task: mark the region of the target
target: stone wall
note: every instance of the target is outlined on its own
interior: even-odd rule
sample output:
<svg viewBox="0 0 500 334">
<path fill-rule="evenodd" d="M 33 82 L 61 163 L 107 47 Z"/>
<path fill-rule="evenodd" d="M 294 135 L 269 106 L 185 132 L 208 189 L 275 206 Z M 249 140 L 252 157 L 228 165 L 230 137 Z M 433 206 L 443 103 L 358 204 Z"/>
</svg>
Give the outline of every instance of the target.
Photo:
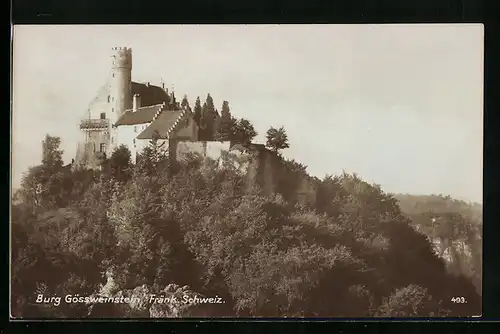
<svg viewBox="0 0 500 334">
<path fill-rule="evenodd" d="M 199 154 L 203 157 L 207 157 L 215 160 L 219 159 L 224 151 L 229 151 L 230 147 L 230 142 L 228 141 L 221 142 L 211 141 L 210 142 L 204 141 L 178 141 L 176 145 L 176 150 L 175 150 L 177 158 L 179 161 L 183 159 L 190 153 L 195 153 Z"/>
</svg>

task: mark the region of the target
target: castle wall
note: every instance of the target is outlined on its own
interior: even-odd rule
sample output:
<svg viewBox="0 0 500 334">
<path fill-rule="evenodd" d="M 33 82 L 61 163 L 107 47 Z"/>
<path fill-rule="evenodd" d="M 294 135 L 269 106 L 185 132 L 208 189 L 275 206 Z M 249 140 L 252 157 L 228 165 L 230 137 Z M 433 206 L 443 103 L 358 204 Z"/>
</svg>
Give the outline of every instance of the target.
<svg viewBox="0 0 500 334">
<path fill-rule="evenodd" d="M 151 123 L 144 123 L 146 124 L 130 125 L 122 125 L 115 128 L 116 140 L 116 147 L 123 145 L 127 146 L 131 153 L 132 162 L 136 162 L 137 153 L 140 153 L 144 147 L 148 145 L 149 140 L 141 140 L 135 138 Z"/>
<path fill-rule="evenodd" d="M 100 119 L 101 113 L 105 113 L 106 118 L 110 116 L 112 106 L 110 101 L 108 103 L 108 96 L 111 102 L 111 83 L 109 82 L 99 90 L 94 99 L 89 107 L 88 112 L 88 119 Z"/>
<path fill-rule="evenodd" d="M 240 157 L 247 157 L 249 161 L 244 168 L 246 171 L 246 177 L 247 189 L 250 191 L 253 187 L 257 186 L 262 190 L 264 195 L 270 196 L 279 191 L 286 191 L 289 198 L 289 200 L 304 204 L 314 205 L 316 198 L 316 184 L 313 178 L 304 173 L 297 173 L 291 174 L 287 169 L 282 160 L 277 157 L 275 152 L 266 149 L 257 151 L 243 152 L 230 152 Z M 287 186 L 283 190 L 283 183 Z"/>
<path fill-rule="evenodd" d="M 221 157 L 223 151 L 229 151 L 230 147 L 230 141 L 219 142 L 211 141 L 213 142 L 201 141 L 177 141 L 176 155 L 178 160 L 182 159 L 190 152 L 199 154 L 204 157 L 208 157 L 215 160 Z"/>
</svg>

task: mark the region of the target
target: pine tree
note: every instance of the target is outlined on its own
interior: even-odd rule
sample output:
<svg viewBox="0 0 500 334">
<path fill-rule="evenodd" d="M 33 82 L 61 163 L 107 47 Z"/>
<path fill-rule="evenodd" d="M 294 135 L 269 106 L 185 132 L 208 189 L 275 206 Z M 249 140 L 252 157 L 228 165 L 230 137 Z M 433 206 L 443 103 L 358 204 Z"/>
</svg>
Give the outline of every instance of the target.
<svg viewBox="0 0 500 334">
<path fill-rule="evenodd" d="M 216 113 L 214 103 L 212 98 L 210 94 L 208 94 L 205 103 L 203 104 L 201 121 L 202 125 L 201 127 L 202 129 L 200 139 L 206 141 L 213 140 L 214 136 L 214 129 L 215 125 Z"/>
<path fill-rule="evenodd" d="M 144 175 L 151 176 L 156 176 L 162 173 L 165 169 L 167 162 L 167 152 L 159 141 L 160 139 L 159 133 L 155 130 L 149 144 L 143 151 L 137 164 L 137 168 L 138 172 Z"/>
<path fill-rule="evenodd" d="M 189 110 L 191 110 L 188 99 L 187 95 L 184 95 L 183 99 L 181 103 L 181 107 L 184 109 Z"/>
<path fill-rule="evenodd" d="M 194 119 L 197 125 L 201 128 L 201 124 L 202 108 L 201 104 L 200 97 L 198 96 L 195 103 L 194 110 Z"/>
<path fill-rule="evenodd" d="M 221 110 L 220 125 L 214 139 L 216 140 L 223 141 L 231 140 L 231 135 L 233 132 L 234 127 L 236 123 L 235 119 L 231 115 L 228 101 L 224 101 Z"/>
<path fill-rule="evenodd" d="M 222 105 L 221 112 L 221 118 L 223 118 L 225 117 L 229 119 L 231 116 L 230 109 L 228 101 L 224 100 Z"/>
</svg>

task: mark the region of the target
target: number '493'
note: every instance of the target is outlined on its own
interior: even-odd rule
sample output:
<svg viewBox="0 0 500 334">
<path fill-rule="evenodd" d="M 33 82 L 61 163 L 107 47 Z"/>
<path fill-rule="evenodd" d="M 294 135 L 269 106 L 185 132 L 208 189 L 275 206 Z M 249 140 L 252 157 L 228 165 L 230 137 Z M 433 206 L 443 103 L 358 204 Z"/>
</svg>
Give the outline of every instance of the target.
<svg viewBox="0 0 500 334">
<path fill-rule="evenodd" d="M 452 297 L 451 300 L 454 303 L 462 304 L 467 303 L 466 299 L 463 297 Z"/>
</svg>

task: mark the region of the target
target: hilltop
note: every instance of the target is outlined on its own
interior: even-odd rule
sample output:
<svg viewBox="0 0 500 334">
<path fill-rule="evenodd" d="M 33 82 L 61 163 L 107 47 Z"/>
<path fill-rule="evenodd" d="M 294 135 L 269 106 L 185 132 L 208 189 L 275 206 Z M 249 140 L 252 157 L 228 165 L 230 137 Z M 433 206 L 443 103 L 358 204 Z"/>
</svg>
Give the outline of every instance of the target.
<svg viewBox="0 0 500 334">
<path fill-rule="evenodd" d="M 24 178 L 20 196 L 22 203 L 13 206 L 13 296 L 13 313 L 17 316 L 101 317 L 106 316 L 130 317 L 134 314 L 175 317 L 194 313 L 180 308 L 159 311 L 141 303 L 101 308 L 90 305 L 38 305 L 32 301 L 34 295 L 88 295 L 108 297 L 142 295 L 147 291 L 188 291 L 192 295 L 221 298 L 225 303 L 211 305 L 199 312 L 213 316 L 307 316 L 326 317 L 468 316 L 480 313 L 481 300 L 474 284 L 478 274 L 478 241 L 481 236 L 470 216 L 460 212 L 431 213 L 412 198 L 393 196 L 355 174 L 330 175 L 322 179 L 310 177 L 305 166 L 296 161 L 284 159 L 277 149 L 253 149 L 247 142 L 239 152 L 223 152 L 217 159 L 189 152 L 173 163 L 154 139 L 133 165 L 127 147 L 121 147 L 102 163 L 101 171 L 63 169 L 58 140 L 51 139 L 52 147 L 45 149 L 42 164 L 31 169 Z M 438 222 L 441 229 L 433 230 L 434 237 L 449 241 L 448 246 L 458 241 L 466 244 L 472 255 L 463 258 L 477 261 L 458 261 L 469 270 L 452 271 L 443 255 L 437 252 L 429 231 L 420 229 L 427 221 Z M 455 303 L 452 298 L 460 295 L 468 303 Z"/>
</svg>

